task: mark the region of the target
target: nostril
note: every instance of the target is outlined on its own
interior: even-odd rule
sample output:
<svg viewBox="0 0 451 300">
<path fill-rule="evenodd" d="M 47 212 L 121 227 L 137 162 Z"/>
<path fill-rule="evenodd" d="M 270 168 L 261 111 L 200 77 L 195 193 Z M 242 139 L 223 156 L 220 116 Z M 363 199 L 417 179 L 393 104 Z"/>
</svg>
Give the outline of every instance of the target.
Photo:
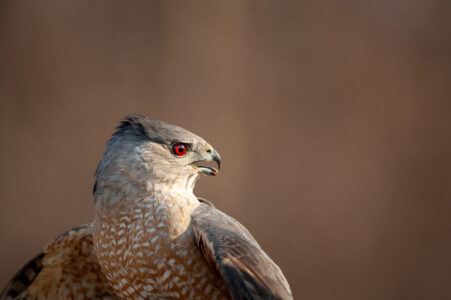
<svg viewBox="0 0 451 300">
<path fill-rule="evenodd" d="M 211 154 L 210 153 L 213 151 L 211 149 L 207 149 L 207 153 Z"/>
</svg>

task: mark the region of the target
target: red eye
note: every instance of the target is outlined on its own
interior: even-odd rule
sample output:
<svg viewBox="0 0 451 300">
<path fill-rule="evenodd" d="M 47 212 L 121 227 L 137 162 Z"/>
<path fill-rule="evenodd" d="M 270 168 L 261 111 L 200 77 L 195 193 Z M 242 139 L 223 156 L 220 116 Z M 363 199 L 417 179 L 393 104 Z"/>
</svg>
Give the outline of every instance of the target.
<svg viewBox="0 0 451 300">
<path fill-rule="evenodd" d="M 173 152 L 178 156 L 182 156 L 186 154 L 188 150 L 188 146 L 182 143 L 178 143 L 173 146 Z"/>
</svg>

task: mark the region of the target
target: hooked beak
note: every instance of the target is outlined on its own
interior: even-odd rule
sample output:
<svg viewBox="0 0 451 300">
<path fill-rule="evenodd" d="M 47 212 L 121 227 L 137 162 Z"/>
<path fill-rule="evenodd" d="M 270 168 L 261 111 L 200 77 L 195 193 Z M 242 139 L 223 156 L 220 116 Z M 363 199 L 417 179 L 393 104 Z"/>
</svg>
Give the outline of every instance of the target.
<svg viewBox="0 0 451 300">
<path fill-rule="evenodd" d="M 206 159 L 201 159 L 196 162 L 203 161 L 214 161 L 217 163 L 218 169 L 212 167 L 206 166 L 193 165 L 199 172 L 208 175 L 212 176 L 216 176 L 218 174 L 220 167 L 221 163 L 221 159 L 219 154 L 216 150 L 212 149 L 211 149 L 209 154 L 204 158 Z"/>
</svg>

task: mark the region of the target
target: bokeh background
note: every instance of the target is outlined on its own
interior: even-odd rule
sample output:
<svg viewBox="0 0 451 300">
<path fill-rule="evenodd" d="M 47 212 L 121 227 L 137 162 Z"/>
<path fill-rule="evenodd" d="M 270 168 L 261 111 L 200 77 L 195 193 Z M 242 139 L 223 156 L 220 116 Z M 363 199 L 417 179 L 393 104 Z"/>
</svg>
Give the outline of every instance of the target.
<svg viewBox="0 0 451 300">
<path fill-rule="evenodd" d="M 204 137 L 221 153 L 224 162 L 219 177 L 201 179 L 196 188 L 196 194 L 207 198 L 248 227 L 271 257 L 280 265 L 289 281 L 296 299 L 451 299 L 451 2 L 447 0 L 308 1 L 0 1 L 0 287 L 45 244 L 70 227 L 93 220 L 92 188 L 93 174 L 106 142 L 121 118 L 128 113 L 140 113 L 180 125 Z"/>
</svg>

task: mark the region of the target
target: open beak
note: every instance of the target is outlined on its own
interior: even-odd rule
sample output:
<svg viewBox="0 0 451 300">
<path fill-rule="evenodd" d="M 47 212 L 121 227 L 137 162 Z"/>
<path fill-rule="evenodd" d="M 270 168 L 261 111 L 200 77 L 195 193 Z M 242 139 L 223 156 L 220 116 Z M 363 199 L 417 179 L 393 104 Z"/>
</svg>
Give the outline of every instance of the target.
<svg viewBox="0 0 451 300">
<path fill-rule="evenodd" d="M 212 176 L 216 176 L 218 174 L 220 167 L 221 163 L 221 159 L 220 156 L 216 150 L 212 149 L 212 150 L 205 158 L 198 161 L 198 162 L 205 161 L 215 161 L 217 164 L 217 169 L 213 167 L 208 166 L 194 165 L 193 166 L 197 168 L 199 172 L 208 175 Z"/>
</svg>

